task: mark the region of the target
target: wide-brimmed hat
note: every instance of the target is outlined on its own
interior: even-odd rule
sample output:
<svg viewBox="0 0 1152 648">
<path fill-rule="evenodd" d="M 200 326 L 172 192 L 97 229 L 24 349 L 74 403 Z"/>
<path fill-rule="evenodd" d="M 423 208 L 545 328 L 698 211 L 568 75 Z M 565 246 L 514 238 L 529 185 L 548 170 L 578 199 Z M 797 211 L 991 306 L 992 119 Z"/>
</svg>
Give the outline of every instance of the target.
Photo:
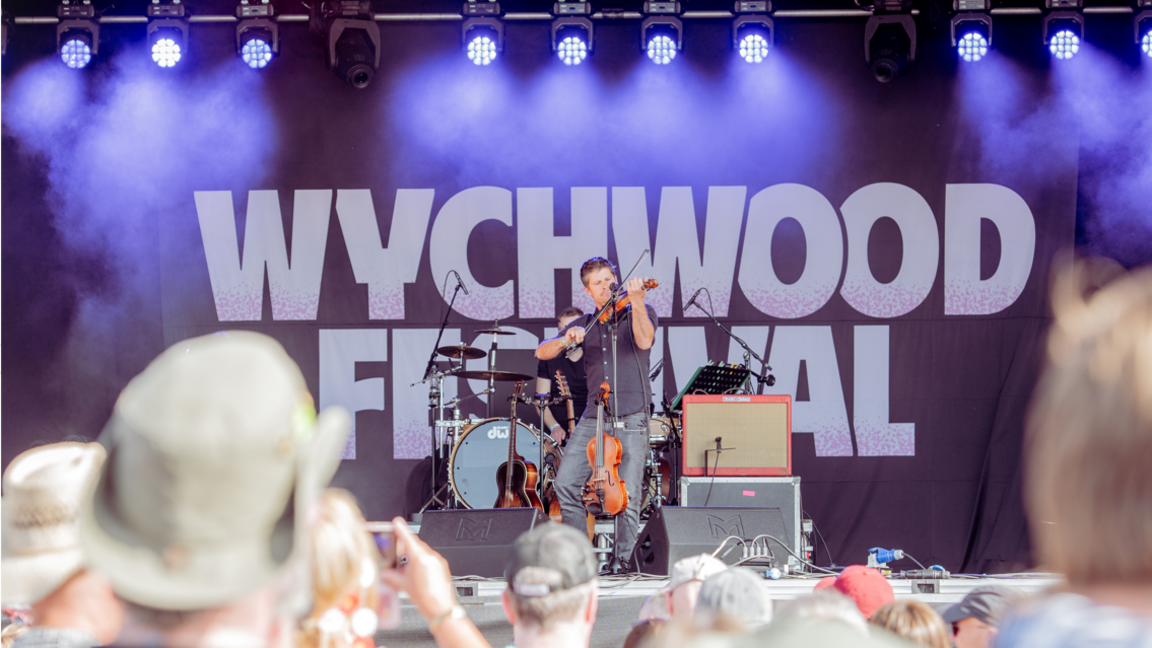
<svg viewBox="0 0 1152 648">
<path fill-rule="evenodd" d="M 48 595 L 74 574 L 83 564 L 78 535 L 80 512 L 92 483 L 93 476 L 105 459 L 104 448 L 97 443 L 77 443 L 67 442 L 40 446 L 24 452 L 12 460 L 3 475 L 4 490 L 2 520 L 0 524 L 0 587 L 3 605 L 36 603 Z"/>
<path fill-rule="evenodd" d="M 330 407 L 317 416 L 300 370 L 278 342 L 264 335 L 248 332 L 227 332 L 178 343 L 161 354 L 123 390 L 100 439 L 109 455 L 81 522 L 81 541 L 91 567 L 105 574 L 120 597 L 143 606 L 171 610 L 193 610 L 217 607 L 236 600 L 271 581 L 293 556 L 306 556 L 307 508 L 336 471 L 351 421 L 343 408 Z"/>
</svg>

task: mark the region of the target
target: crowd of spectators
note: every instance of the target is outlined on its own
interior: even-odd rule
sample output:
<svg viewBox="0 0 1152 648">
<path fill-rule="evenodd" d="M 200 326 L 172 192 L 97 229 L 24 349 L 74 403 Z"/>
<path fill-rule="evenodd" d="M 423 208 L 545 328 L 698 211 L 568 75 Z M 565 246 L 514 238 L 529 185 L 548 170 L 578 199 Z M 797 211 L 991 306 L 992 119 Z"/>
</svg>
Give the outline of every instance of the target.
<svg viewBox="0 0 1152 648">
<path fill-rule="evenodd" d="M 184 341 L 160 355 L 123 390 L 98 443 L 60 443 L 34 448 L 14 458 L 3 474 L 3 605 L 23 605 L 26 621 L 4 628 L 4 648 L 291 648 L 373 648 L 379 632 L 397 624 L 398 598 L 403 591 L 441 648 L 491 648 L 458 601 L 447 562 L 397 518 L 386 548 L 373 536 L 353 495 L 327 486 L 336 470 L 351 422 L 340 407 L 317 412 L 298 367 L 276 341 L 256 333 L 230 332 Z M 1041 569 L 1063 575 L 1061 586 L 1026 598 L 1006 587 L 975 587 L 957 603 L 940 609 L 896 595 L 879 570 L 857 565 L 817 582 L 811 593 L 773 603 L 763 575 L 704 554 L 676 562 L 667 585 L 647 600 L 633 629 L 616 644 L 629 648 L 773 648 L 777 646 L 923 646 L 927 648 L 1152 648 L 1152 381 L 1152 271 L 1134 273 L 1106 283 L 1091 265 L 1058 272 L 1053 297 L 1055 320 L 1048 341 L 1048 362 L 1034 396 L 1025 439 L 1025 500 Z M 564 525 L 546 523 L 519 537 L 509 555 L 502 605 L 518 648 L 589 648 L 600 605 L 597 559 L 586 536 Z"/>
</svg>

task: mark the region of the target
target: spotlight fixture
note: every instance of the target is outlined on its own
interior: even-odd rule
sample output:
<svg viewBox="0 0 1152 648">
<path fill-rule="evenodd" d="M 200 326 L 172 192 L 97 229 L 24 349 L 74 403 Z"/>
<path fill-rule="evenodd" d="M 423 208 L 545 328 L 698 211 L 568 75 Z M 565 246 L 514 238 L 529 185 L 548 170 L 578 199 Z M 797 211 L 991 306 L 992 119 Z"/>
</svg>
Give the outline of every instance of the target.
<svg viewBox="0 0 1152 648">
<path fill-rule="evenodd" d="M 990 10 L 990 0 L 955 0 L 953 9 L 957 11 L 951 21 L 951 42 L 962 61 L 975 62 L 986 56 L 991 45 L 992 33 L 992 19 L 986 12 Z"/>
<path fill-rule="evenodd" d="M 272 19 L 274 9 L 269 0 L 242 0 L 235 11 L 239 21 L 236 28 L 236 43 L 237 53 L 246 65 L 254 69 L 263 69 L 279 51 L 278 24 Z"/>
<path fill-rule="evenodd" d="M 379 65 L 381 50 L 381 35 L 373 14 L 370 0 L 317 0 L 313 7 L 319 6 L 319 30 L 325 35 L 327 67 L 355 88 L 364 89 L 370 84 Z M 314 9 L 313 20 L 315 29 L 317 18 Z"/>
<path fill-rule="evenodd" d="M 0 18 L 0 55 L 5 55 L 10 33 L 13 27 L 13 25 L 6 11 L 4 12 Z"/>
<path fill-rule="evenodd" d="M 641 48 L 655 64 L 669 64 L 683 49 L 683 26 L 678 16 L 681 12 L 679 2 L 671 1 L 645 1 L 642 6 L 645 17 L 641 24 Z"/>
<path fill-rule="evenodd" d="M 764 60 L 774 43 L 774 23 L 768 14 L 771 10 L 771 2 L 767 0 L 737 0 L 734 9 L 737 16 L 733 23 L 733 46 L 743 60 L 749 63 L 759 63 Z"/>
<path fill-rule="evenodd" d="M 1045 0 L 1048 11 L 1043 20 L 1043 30 L 1044 42 L 1053 56 L 1060 60 L 1068 60 L 1077 54 L 1083 41 L 1084 29 L 1084 20 L 1081 11 L 1083 4 L 1083 0 Z"/>
<path fill-rule="evenodd" d="M 98 52 L 99 40 L 99 25 L 95 20 L 95 12 L 90 0 L 74 3 L 69 0 L 64 0 L 57 7 L 57 15 L 59 19 L 56 30 L 56 46 L 63 62 L 70 68 L 77 69 L 85 67 Z"/>
<path fill-rule="evenodd" d="M 1143 53 L 1152 58 L 1152 0 L 1138 0 L 1137 9 L 1144 9 L 1138 12 L 1134 19 L 1135 40 L 1143 52 Z"/>
<path fill-rule="evenodd" d="M 469 1 L 464 4 L 462 12 L 465 18 L 462 28 L 462 39 L 467 56 L 475 65 L 486 66 L 492 63 L 498 55 L 504 52 L 504 25 L 499 18 L 501 11 L 499 3 L 494 1 Z"/>
<path fill-rule="evenodd" d="M 189 24 L 185 16 L 185 6 L 178 0 L 162 3 L 158 0 L 152 0 L 146 10 L 148 19 L 147 36 L 153 61 L 162 67 L 173 67 L 186 53 L 189 29 Z"/>
<path fill-rule="evenodd" d="M 578 65 L 584 61 L 593 49 L 593 24 L 587 16 L 591 13 L 591 4 L 587 2 L 556 2 L 553 7 L 554 18 L 551 28 L 551 38 L 552 50 L 565 65 Z"/>
<path fill-rule="evenodd" d="M 917 32 L 915 22 L 911 13 L 913 0 L 877 0 L 873 10 L 875 14 L 867 20 L 864 39 L 866 60 L 875 79 L 882 83 L 891 82 L 915 62 L 917 50 Z"/>
</svg>

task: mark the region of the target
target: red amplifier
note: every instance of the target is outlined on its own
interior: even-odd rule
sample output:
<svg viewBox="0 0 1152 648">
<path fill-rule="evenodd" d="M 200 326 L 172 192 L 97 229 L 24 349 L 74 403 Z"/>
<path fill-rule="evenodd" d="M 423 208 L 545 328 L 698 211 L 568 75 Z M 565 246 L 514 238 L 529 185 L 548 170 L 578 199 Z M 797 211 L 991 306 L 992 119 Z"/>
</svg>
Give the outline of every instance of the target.
<svg viewBox="0 0 1152 648">
<path fill-rule="evenodd" d="M 682 432 L 682 475 L 687 476 L 788 476 L 792 475 L 791 420 L 791 395 L 685 395 L 683 401 Z M 716 453 L 718 442 L 723 451 Z"/>
</svg>

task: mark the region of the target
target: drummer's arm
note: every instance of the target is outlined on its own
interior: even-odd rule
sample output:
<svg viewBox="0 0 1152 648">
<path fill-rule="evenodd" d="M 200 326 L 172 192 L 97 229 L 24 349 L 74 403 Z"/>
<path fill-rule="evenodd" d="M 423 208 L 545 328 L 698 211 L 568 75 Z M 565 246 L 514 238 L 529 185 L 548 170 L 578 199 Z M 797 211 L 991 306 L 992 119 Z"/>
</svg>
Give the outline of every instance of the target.
<svg viewBox="0 0 1152 648">
<path fill-rule="evenodd" d="M 541 360 L 550 360 L 556 358 L 565 348 L 563 336 L 546 340 L 539 345 L 535 353 L 536 357 Z"/>
</svg>

